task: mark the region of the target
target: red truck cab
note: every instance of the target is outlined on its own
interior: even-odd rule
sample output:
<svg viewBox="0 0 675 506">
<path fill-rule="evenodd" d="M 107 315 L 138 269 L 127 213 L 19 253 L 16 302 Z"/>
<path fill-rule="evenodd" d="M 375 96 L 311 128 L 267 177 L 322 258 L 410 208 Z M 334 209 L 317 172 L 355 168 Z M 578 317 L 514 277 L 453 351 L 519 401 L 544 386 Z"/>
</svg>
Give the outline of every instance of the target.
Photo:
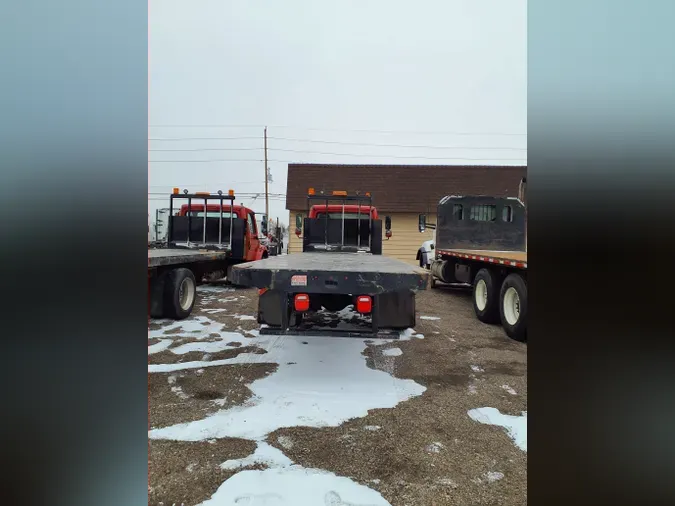
<svg viewBox="0 0 675 506">
<path fill-rule="evenodd" d="M 222 216 L 223 220 L 229 220 L 233 212 L 232 217 L 246 220 L 245 243 L 244 256 L 243 261 L 252 261 L 259 260 L 268 256 L 267 248 L 260 242 L 259 234 L 254 212 L 250 209 L 243 206 L 235 205 L 222 205 Z M 176 215 L 183 216 L 204 217 L 205 212 L 205 208 L 204 204 L 193 204 L 183 204 Z M 220 218 L 221 204 L 206 204 L 206 218 Z"/>
</svg>

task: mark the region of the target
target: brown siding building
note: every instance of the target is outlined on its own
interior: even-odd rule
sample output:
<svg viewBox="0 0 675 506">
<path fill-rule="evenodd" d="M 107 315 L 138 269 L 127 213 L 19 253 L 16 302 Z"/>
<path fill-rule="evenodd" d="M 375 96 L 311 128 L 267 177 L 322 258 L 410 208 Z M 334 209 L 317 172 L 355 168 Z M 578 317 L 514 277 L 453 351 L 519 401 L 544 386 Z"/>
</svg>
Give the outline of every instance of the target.
<svg viewBox="0 0 675 506">
<path fill-rule="evenodd" d="M 482 195 L 518 197 L 521 180 L 526 176 L 527 166 L 494 166 L 366 165 L 308 164 L 288 164 L 286 208 L 289 212 L 289 253 L 302 251 L 302 244 L 295 234 L 295 215 L 300 214 L 305 215 L 307 208 L 307 189 L 313 187 L 317 192 L 338 190 L 371 192 L 374 204 L 382 216 L 389 215 L 392 219 L 392 239 L 383 241 L 383 254 L 412 263 L 416 262 L 416 253 L 422 242 L 432 238 L 432 230 L 419 234 L 417 214 L 426 213 L 430 222 L 434 222 L 437 202 L 445 195 Z"/>
</svg>

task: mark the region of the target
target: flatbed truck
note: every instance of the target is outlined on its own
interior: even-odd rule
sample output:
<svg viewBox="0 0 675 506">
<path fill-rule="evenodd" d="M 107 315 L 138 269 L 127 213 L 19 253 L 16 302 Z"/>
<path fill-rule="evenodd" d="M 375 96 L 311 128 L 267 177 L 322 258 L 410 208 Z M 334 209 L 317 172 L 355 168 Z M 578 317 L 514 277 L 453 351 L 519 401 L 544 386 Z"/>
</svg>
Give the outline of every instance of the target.
<svg viewBox="0 0 675 506">
<path fill-rule="evenodd" d="M 526 216 L 525 206 L 519 198 L 476 196 L 446 196 L 438 203 L 436 224 L 427 224 L 425 215 L 419 215 L 419 231 L 434 227 L 436 234 L 434 258 L 430 266 L 432 288 L 436 286 L 436 281 L 471 285 L 474 311 L 479 320 L 485 323 L 500 323 L 509 337 L 519 341 L 525 341 L 527 336 L 527 261 Z"/>
<path fill-rule="evenodd" d="M 363 337 L 397 337 L 400 330 L 415 327 L 415 292 L 427 289 L 429 272 L 398 260 L 382 256 L 383 225 L 372 202 L 371 194 L 349 194 L 341 191 L 317 195 L 311 188 L 307 195 L 308 209 L 307 218 L 297 217 L 296 226 L 302 236 L 303 244 L 302 253 L 279 256 L 236 266 L 232 269 L 233 281 L 240 285 L 259 288 L 258 320 L 263 334 L 298 335 L 308 333 L 313 335 L 334 334 Z M 307 314 L 323 310 L 337 312 L 351 305 L 371 322 L 368 327 L 349 331 L 326 328 L 319 329 L 302 324 Z M 391 237 L 391 218 L 385 217 L 385 237 Z M 342 202 L 339 206 L 329 204 L 330 200 Z M 320 200 L 324 205 L 311 205 Z"/>
<path fill-rule="evenodd" d="M 232 265 L 267 257 L 267 250 L 260 242 L 253 211 L 245 207 L 234 205 L 234 192 L 212 194 L 203 192 L 191 194 L 186 190 L 181 194 L 176 187 L 170 197 L 167 242 L 163 247 L 148 249 L 148 312 L 150 317 L 157 318 L 183 319 L 190 315 L 197 297 L 196 287 L 208 276 L 229 276 Z M 174 216 L 175 199 L 185 199 L 188 203 L 179 207 Z M 209 204 L 213 201 L 219 204 Z"/>
</svg>

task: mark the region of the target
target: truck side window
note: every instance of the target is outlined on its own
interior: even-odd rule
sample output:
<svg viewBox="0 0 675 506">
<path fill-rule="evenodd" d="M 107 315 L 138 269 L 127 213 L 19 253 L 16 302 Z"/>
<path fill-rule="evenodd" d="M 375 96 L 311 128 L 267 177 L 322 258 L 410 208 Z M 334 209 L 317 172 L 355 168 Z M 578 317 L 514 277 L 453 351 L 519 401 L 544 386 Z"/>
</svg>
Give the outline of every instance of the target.
<svg viewBox="0 0 675 506">
<path fill-rule="evenodd" d="M 453 215 L 455 220 L 463 220 L 463 206 L 460 204 L 454 204 L 453 209 Z"/>
<path fill-rule="evenodd" d="M 252 214 L 248 213 L 247 215 L 248 225 L 249 230 L 251 235 L 257 235 L 257 231 L 256 222 Z"/>
<path fill-rule="evenodd" d="M 470 214 L 470 219 L 474 221 L 496 221 L 496 205 L 476 205 L 471 207 Z"/>
<path fill-rule="evenodd" d="M 512 222 L 513 220 L 513 211 L 511 206 L 504 206 L 502 212 L 502 220 L 506 222 Z"/>
</svg>

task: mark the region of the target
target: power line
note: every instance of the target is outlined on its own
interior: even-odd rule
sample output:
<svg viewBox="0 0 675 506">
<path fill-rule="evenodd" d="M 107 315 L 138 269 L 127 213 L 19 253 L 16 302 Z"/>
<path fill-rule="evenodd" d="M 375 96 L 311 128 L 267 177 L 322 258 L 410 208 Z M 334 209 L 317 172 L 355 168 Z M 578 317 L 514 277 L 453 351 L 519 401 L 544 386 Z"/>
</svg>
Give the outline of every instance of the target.
<svg viewBox="0 0 675 506">
<path fill-rule="evenodd" d="M 362 154 L 328 153 L 320 152 L 301 152 L 299 153 L 341 156 L 352 156 L 368 158 L 405 159 L 430 160 L 435 160 L 474 161 L 483 161 L 487 160 L 494 161 L 514 161 L 525 162 L 524 158 L 496 158 L 482 157 L 478 158 L 464 157 L 435 157 L 413 156 L 366 155 Z M 241 160 L 229 159 L 210 159 L 208 160 L 149 160 L 148 163 L 204 163 L 227 162 L 264 162 L 260 160 L 245 159 Z M 297 160 L 268 159 L 268 162 L 293 163 L 304 163 Z M 325 162 L 311 162 L 314 163 L 327 163 Z"/>
<path fill-rule="evenodd" d="M 464 132 L 442 131 L 419 131 L 397 130 L 363 129 L 329 128 L 283 125 L 267 125 L 268 128 L 289 129 L 294 130 L 317 131 L 350 132 L 402 134 L 447 135 L 474 136 L 527 136 L 527 133 L 505 132 Z M 265 125 L 238 125 L 216 124 L 194 124 L 190 125 L 184 124 L 155 124 L 149 126 L 155 128 L 265 128 Z"/>
<path fill-rule="evenodd" d="M 311 154 L 318 154 L 336 156 L 351 156 L 372 157 L 383 158 L 406 159 L 424 159 L 435 160 L 454 159 L 479 160 L 483 158 L 458 158 L 436 157 L 430 157 L 415 155 L 410 156 L 369 154 L 361 153 L 338 153 L 332 152 L 310 151 L 295 150 L 282 148 L 271 148 L 272 151 L 290 152 L 294 153 Z M 518 160 L 522 158 L 516 159 L 505 159 L 508 160 Z"/>
<path fill-rule="evenodd" d="M 188 163 L 211 162 L 258 162 L 262 163 L 264 161 L 261 159 L 219 159 L 217 160 L 148 160 L 149 163 Z M 274 159 L 270 161 L 275 161 Z"/>
<path fill-rule="evenodd" d="M 387 147 L 415 148 L 432 149 L 463 149 L 480 150 L 484 149 L 489 150 L 527 150 L 527 148 L 507 147 L 478 147 L 448 146 L 422 145 L 389 144 L 334 141 L 310 139 L 304 139 L 280 137 L 269 137 L 269 139 L 288 141 L 313 143 L 360 146 Z"/>
<path fill-rule="evenodd" d="M 360 146 L 413 148 L 436 149 L 483 150 L 504 150 L 527 151 L 527 148 L 504 147 L 473 147 L 451 146 L 433 146 L 382 144 L 352 143 L 348 143 L 325 141 L 315 141 L 309 140 L 299 142 L 313 142 L 330 144 L 351 145 Z M 265 149 L 262 147 L 253 147 L 251 148 L 196 148 L 174 149 L 148 149 L 148 151 L 161 152 L 197 152 L 220 151 L 256 151 Z M 276 148 L 267 148 L 271 151 L 280 151 L 301 153 L 320 154 L 335 154 L 333 153 L 323 153 L 315 151 L 307 151 Z M 353 156 L 369 156 L 366 154 L 353 154 Z M 339 153 L 346 154 L 352 155 L 349 153 Z"/>
<path fill-rule="evenodd" d="M 179 141 L 202 140 L 258 140 L 262 139 L 258 136 L 244 136 L 242 137 L 191 137 L 169 138 L 148 138 L 148 140 L 153 141 Z"/>
<path fill-rule="evenodd" d="M 209 151 L 249 151 L 262 150 L 262 147 L 253 147 L 251 148 L 198 148 L 176 149 L 148 149 L 148 151 L 170 152 L 174 152 Z"/>
</svg>

